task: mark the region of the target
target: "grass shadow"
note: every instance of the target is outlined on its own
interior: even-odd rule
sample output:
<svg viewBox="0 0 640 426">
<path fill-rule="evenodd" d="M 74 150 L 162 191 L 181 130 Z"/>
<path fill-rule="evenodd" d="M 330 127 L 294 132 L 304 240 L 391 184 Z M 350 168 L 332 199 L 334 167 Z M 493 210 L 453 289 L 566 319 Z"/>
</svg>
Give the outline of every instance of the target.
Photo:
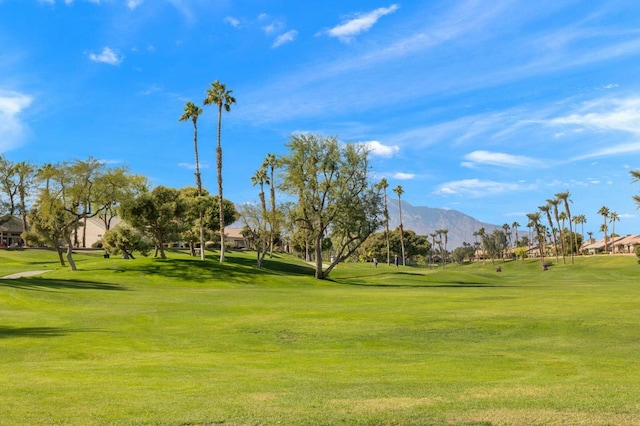
<svg viewBox="0 0 640 426">
<path fill-rule="evenodd" d="M 29 337 L 30 338 L 46 338 L 61 337 L 73 333 L 83 332 L 88 330 L 54 327 L 16 327 L 0 326 L 0 339 Z"/>
<path fill-rule="evenodd" d="M 115 284 L 85 281 L 66 280 L 56 279 L 50 279 L 35 277 L 27 277 L 0 281 L 0 287 L 8 287 L 26 290 L 41 291 L 64 290 L 90 290 L 123 291 L 130 291 L 127 287 Z"/>
</svg>

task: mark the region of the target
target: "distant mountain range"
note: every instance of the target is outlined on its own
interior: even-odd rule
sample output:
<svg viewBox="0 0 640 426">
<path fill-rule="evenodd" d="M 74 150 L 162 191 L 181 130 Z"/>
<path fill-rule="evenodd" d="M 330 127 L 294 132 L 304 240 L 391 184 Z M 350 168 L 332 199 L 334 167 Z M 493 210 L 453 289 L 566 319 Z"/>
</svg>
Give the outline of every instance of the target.
<svg viewBox="0 0 640 426">
<path fill-rule="evenodd" d="M 401 202 L 402 214 L 402 220 L 404 229 L 413 231 L 418 235 L 427 236 L 439 229 L 448 229 L 448 237 L 447 250 L 452 250 L 463 245 L 463 242 L 472 243 L 477 239 L 472 234 L 484 227 L 486 232 L 489 233 L 496 229 L 502 229 L 501 226 L 485 223 L 477 220 L 472 217 L 455 210 L 451 210 L 419 206 L 415 206 L 403 201 Z M 397 199 L 394 203 L 390 198 L 388 205 L 390 225 L 391 231 L 400 225 L 398 210 Z"/>
</svg>

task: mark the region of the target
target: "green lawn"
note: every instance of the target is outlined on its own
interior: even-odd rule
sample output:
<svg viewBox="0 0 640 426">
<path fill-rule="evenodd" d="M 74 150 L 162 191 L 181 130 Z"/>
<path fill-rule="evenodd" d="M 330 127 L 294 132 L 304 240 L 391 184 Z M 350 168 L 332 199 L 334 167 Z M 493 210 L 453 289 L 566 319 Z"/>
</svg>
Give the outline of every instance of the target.
<svg viewBox="0 0 640 426">
<path fill-rule="evenodd" d="M 640 267 L 633 256 L 576 257 L 576 265 L 556 264 L 544 272 L 537 261 L 506 262 L 499 274 L 490 262 L 436 270 L 341 263 L 328 281 L 315 281 L 310 267 L 285 255 L 266 261 L 263 271 L 253 268 L 255 253 L 227 253 L 227 263 L 220 265 L 212 251 L 204 263 L 183 253 L 170 252 L 168 261 L 144 258 L 134 260 L 104 259 L 100 253 L 77 255 L 79 271 L 73 273 L 56 265 L 53 251 L 0 251 L 0 276 L 27 270 L 52 270 L 38 277 L 0 281 L 0 425 L 31 424 L 243 424 L 535 425 L 640 425 Z"/>
</svg>

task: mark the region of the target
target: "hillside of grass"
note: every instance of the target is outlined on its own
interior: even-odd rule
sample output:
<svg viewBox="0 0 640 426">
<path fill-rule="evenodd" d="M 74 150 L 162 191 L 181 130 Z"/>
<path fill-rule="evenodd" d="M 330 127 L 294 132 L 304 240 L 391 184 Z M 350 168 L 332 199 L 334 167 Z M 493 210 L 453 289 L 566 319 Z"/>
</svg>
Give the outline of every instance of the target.
<svg viewBox="0 0 640 426">
<path fill-rule="evenodd" d="M 501 273 L 490 262 L 436 269 L 341 263 L 327 281 L 316 281 L 311 266 L 284 254 L 266 260 L 264 269 L 255 269 L 255 252 L 230 252 L 222 265 L 210 251 L 204 263 L 181 252 L 169 252 L 169 259 L 104 259 L 100 252 L 76 254 L 79 272 L 60 267 L 53 252 L 36 250 L 4 251 L 0 251 L 0 276 L 27 270 L 47 270 L 42 276 L 0 281 L 0 424 L 414 424 L 418 425 L 480 424 L 484 425 L 541 424 L 631 425 L 639 422 L 640 362 L 640 332 L 636 324 L 640 313 L 639 266 L 631 255 L 576 258 L 574 266 L 557 262 L 545 272 L 535 260 L 501 263 Z"/>
</svg>

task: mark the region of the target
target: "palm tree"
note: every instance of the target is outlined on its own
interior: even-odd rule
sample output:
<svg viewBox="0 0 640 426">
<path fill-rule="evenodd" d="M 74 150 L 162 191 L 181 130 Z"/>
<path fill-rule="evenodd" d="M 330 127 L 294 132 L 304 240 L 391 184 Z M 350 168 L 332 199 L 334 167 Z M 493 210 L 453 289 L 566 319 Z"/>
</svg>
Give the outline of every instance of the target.
<svg viewBox="0 0 640 426">
<path fill-rule="evenodd" d="M 640 169 L 630 171 L 632 178 L 632 182 L 636 182 L 640 181 Z M 638 206 L 638 209 L 640 209 L 640 197 L 639 195 L 635 195 L 632 197 Z"/>
<path fill-rule="evenodd" d="M 612 239 L 616 237 L 615 230 L 615 222 L 620 220 L 617 212 L 611 212 L 609 215 L 610 221 L 612 225 L 612 231 L 611 235 Z M 615 245 L 612 249 L 612 252 L 616 251 L 615 250 Z"/>
<path fill-rule="evenodd" d="M 384 207 L 385 229 L 385 236 L 387 252 L 387 265 L 390 265 L 390 246 L 389 223 L 389 217 L 388 206 L 387 193 L 387 189 L 389 185 L 386 179 L 382 178 L 378 185 L 379 188 L 383 190 L 384 198 Z"/>
<path fill-rule="evenodd" d="M 560 225 L 560 220 L 558 206 L 560 204 L 560 200 L 556 198 L 552 199 L 548 199 L 547 203 L 552 207 L 554 216 L 556 223 L 556 228 L 552 227 L 552 231 L 554 234 L 554 238 L 556 238 L 558 232 L 560 233 L 559 238 L 560 236 L 561 249 L 562 251 L 563 263 L 566 264 L 566 260 L 565 255 L 566 251 L 564 234 L 563 229 Z M 556 246 L 556 257 L 557 255 L 557 248 Z"/>
<path fill-rule="evenodd" d="M 509 244 L 510 247 L 511 245 L 511 232 L 509 232 L 510 230 L 511 229 L 509 224 L 507 223 L 503 224 L 502 226 L 504 233 L 508 240 Z M 503 254 L 503 262 L 504 260 L 504 252 Z"/>
<path fill-rule="evenodd" d="M 447 249 L 448 237 L 448 229 L 445 228 L 439 231 L 444 238 L 444 258 L 443 269 L 446 269 Z"/>
<path fill-rule="evenodd" d="M 609 217 L 610 211 L 608 207 L 604 206 L 603 206 L 598 210 L 597 214 L 603 216 L 603 225 L 602 229 L 604 233 L 605 251 L 607 254 L 608 252 L 608 248 L 607 227 L 607 218 Z"/>
<path fill-rule="evenodd" d="M 539 222 L 540 220 L 540 212 L 533 212 L 535 213 L 530 213 L 526 215 L 532 225 L 532 228 L 535 230 L 538 241 L 538 247 L 541 259 L 541 263 L 544 264 L 544 238 L 541 231 L 541 227 Z"/>
<path fill-rule="evenodd" d="M 202 185 L 199 162 L 198 149 L 198 137 L 197 122 L 198 118 L 203 111 L 202 109 L 191 102 L 187 102 L 182 115 L 178 120 L 181 121 L 191 120 L 194 128 L 194 142 L 195 164 L 196 172 L 195 172 L 197 188 L 197 193 L 198 197 L 202 197 Z M 200 256 L 201 260 L 205 261 L 204 250 L 204 229 L 203 218 L 204 214 L 202 210 L 202 206 L 199 206 L 199 223 L 200 245 Z"/>
<path fill-rule="evenodd" d="M 269 153 L 264 161 L 263 166 L 269 168 L 269 172 L 270 198 L 271 208 L 270 221 L 269 243 L 270 249 L 270 258 L 273 258 L 273 250 L 275 235 L 279 227 L 277 226 L 278 222 L 276 208 L 274 175 L 275 169 L 278 165 L 278 160 L 274 154 Z"/>
<path fill-rule="evenodd" d="M 222 108 L 229 112 L 232 104 L 236 104 L 236 99 L 231 95 L 232 91 L 226 89 L 225 85 L 216 80 L 212 83 L 210 88 L 206 90 L 207 95 L 203 102 L 206 105 L 214 104 L 218 106 L 217 146 L 216 151 L 218 190 L 219 200 L 220 241 L 221 247 L 220 258 L 220 262 L 224 262 L 225 243 L 224 242 L 224 221 L 223 198 L 222 169 L 221 127 Z"/>
<path fill-rule="evenodd" d="M 553 240 L 556 258 L 556 262 L 557 261 L 559 260 L 558 255 L 557 244 L 557 240 L 555 230 L 550 212 L 551 206 L 550 204 L 546 204 L 548 205 L 539 206 L 539 210 L 544 213 L 545 213 L 548 220 L 549 225 L 552 230 Z"/>
<path fill-rule="evenodd" d="M 436 241 L 435 239 L 438 234 L 437 231 L 436 232 L 430 233 L 429 236 L 430 236 L 432 240 L 430 254 L 430 269 L 432 264 L 433 266 L 433 254 L 435 249 Z"/>
<path fill-rule="evenodd" d="M 521 226 L 517 221 L 514 221 L 511 225 L 512 229 L 514 229 L 515 233 L 515 240 L 514 247 L 518 246 L 518 242 L 519 238 L 518 233 L 518 227 Z"/>
<path fill-rule="evenodd" d="M 576 225 L 580 224 L 581 226 L 581 232 L 583 243 L 583 245 L 585 241 L 584 232 L 584 225 L 587 221 L 586 217 L 584 214 L 580 214 L 573 217 L 573 221 Z"/>
<path fill-rule="evenodd" d="M 269 183 L 269 177 L 264 166 L 255 172 L 254 176 L 251 177 L 251 181 L 254 187 L 257 183 L 260 187 L 259 197 L 261 202 L 262 228 L 258 230 L 260 236 L 259 238 L 257 250 L 258 254 L 257 267 L 260 268 L 266 249 L 263 247 L 266 230 L 267 214 L 266 201 L 264 191 L 264 185 Z"/>
<path fill-rule="evenodd" d="M 569 224 L 570 236 L 574 236 L 573 232 L 572 223 L 572 218 L 569 206 L 569 203 L 572 202 L 569 197 L 570 197 L 570 193 L 567 189 L 567 191 L 556 193 L 555 196 L 558 200 L 561 200 L 564 204 L 566 214 L 568 218 Z M 570 253 L 571 255 L 571 263 L 574 264 L 574 260 L 573 247 Z M 577 247 L 577 241 L 576 244 Z"/>
<path fill-rule="evenodd" d="M 398 208 L 399 212 L 400 232 L 401 245 L 402 263 L 405 267 L 405 251 L 403 233 L 404 233 L 403 226 L 402 218 L 401 199 L 401 195 L 405 192 L 400 184 L 392 190 L 398 195 Z"/>
</svg>

